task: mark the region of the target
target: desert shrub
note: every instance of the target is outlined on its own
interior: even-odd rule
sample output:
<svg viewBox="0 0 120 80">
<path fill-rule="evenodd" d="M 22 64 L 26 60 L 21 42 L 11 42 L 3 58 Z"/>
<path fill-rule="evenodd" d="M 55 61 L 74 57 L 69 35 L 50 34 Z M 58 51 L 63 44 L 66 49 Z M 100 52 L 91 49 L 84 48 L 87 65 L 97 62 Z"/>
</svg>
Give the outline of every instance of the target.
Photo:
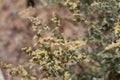
<svg viewBox="0 0 120 80">
<path fill-rule="evenodd" d="M 47 24 L 40 22 L 42 21 L 38 18 L 31 17 L 30 16 L 29 21 L 30 19 L 33 25 L 33 30 L 35 33 L 34 39 L 36 40 L 35 48 L 33 50 L 31 47 L 27 48 L 23 48 L 23 51 L 30 57 L 28 65 L 18 66 L 17 68 L 13 68 L 12 66 L 1 62 L 1 66 L 9 71 L 10 74 L 14 75 L 19 74 L 22 78 L 20 79 L 27 80 L 38 80 L 39 76 L 39 75 L 32 74 L 32 70 L 36 70 L 40 73 L 41 72 L 45 74 L 41 77 L 44 79 L 48 79 L 49 80 L 52 76 L 52 78 L 61 77 L 61 79 L 68 80 L 119 80 L 120 78 L 120 48 L 119 49 L 120 43 L 120 4 L 119 0 L 69 0 L 61 1 L 57 2 L 57 0 L 50 0 L 50 2 L 54 2 L 63 6 L 68 7 L 68 8 L 73 15 L 75 17 L 70 21 L 72 22 L 84 24 L 84 25 L 86 29 L 86 34 L 82 40 L 81 39 L 69 40 L 63 37 L 64 33 L 60 32 L 59 29 L 61 25 L 61 21 L 60 20 L 54 12 L 51 16 L 51 23 L 54 24 L 55 28 L 51 29 Z M 87 72 L 85 71 L 78 73 L 75 72 L 74 69 L 77 64 L 79 68 L 83 67 L 87 65 L 86 69 L 87 68 L 91 68 Z"/>
<path fill-rule="evenodd" d="M 9 73 L 14 76 L 15 75 L 19 75 L 21 76 L 21 80 L 35 80 L 39 78 L 40 77 L 36 75 L 36 77 L 31 73 L 33 73 L 32 71 L 37 69 L 39 73 L 42 72 L 46 73 L 42 76 L 42 79 L 49 79 L 49 77 L 53 77 L 62 76 L 60 77 L 66 80 L 70 80 L 71 79 L 70 75 L 71 73 L 69 69 L 70 69 L 70 66 L 72 66 L 82 61 L 88 61 L 88 60 L 85 56 L 85 54 L 81 52 L 81 55 L 80 52 L 80 47 L 85 45 L 86 43 L 85 41 L 81 40 L 67 40 L 67 39 L 63 37 L 64 33 L 61 33 L 59 30 L 61 23 L 59 19 L 55 13 L 54 12 L 51 16 L 51 21 L 55 27 L 56 28 L 52 29 L 46 24 L 41 22 L 41 21 L 39 18 L 29 17 L 29 20 L 32 22 L 33 26 L 33 30 L 35 33 L 34 38 L 36 41 L 35 46 L 35 50 L 34 50 L 30 47 L 28 48 L 26 47 L 22 49 L 26 54 L 30 57 L 29 60 L 30 63 L 20 66 L 14 68 L 12 65 L 8 65 L 1 62 L 1 67 L 2 67 L 8 70 Z M 31 66 L 30 67 L 30 68 L 27 67 Z M 37 68 L 34 67 L 37 66 Z"/>
</svg>

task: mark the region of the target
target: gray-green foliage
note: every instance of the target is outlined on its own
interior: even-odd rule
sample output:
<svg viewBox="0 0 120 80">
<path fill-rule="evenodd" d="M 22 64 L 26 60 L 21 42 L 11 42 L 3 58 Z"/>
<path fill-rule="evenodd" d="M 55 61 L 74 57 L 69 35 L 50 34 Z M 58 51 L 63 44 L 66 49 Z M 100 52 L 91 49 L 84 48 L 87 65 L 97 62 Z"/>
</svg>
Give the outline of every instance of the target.
<svg viewBox="0 0 120 80">
<path fill-rule="evenodd" d="M 92 59 L 98 62 L 100 66 L 98 67 L 101 68 L 97 71 L 94 71 L 90 74 L 88 76 L 88 80 L 90 80 L 89 76 L 91 76 L 91 79 L 94 80 L 94 79 L 97 80 L 104 78 L 104 80 L 119 80 L 120 78 L 120 53 L 119 46 L 116 47 L 109 50 L 105 50 L 105 47 L 111 44 L 111 43 L 118 43 L 119 38 L 120 38 L 118 34 L 115 34 L 114 26 L 115 27 L 116 25 L 114 24 L 118 23 L 117 26 L 120 26 L 120 1 L 118 0 L 92 0 L 89 4 L 89 1 L 87 2 L 80 0 L 80 9 L 79 9 L 82 14 L 83 11 L 84 15 L 85 16 L 81 16 L 85 19 L 84 20 L 90 21 L 90 24 L 85 23 L 85 21 L 81 22 L 83 23 L 87 25 L 88 27 L 88 32 L 87 32 L 85 40 L 87 40 L 89 47 L 85 50 L 89 50 L 86 52 L 88 52 Z M 81 21 L 79 19 L 80 23 Z M 97 48 L 94 48 L 95 46 Z M 113 44 L 115 45 L 117 44 Z M 93 45 L 94 47 L 92 47 Z"/>
</svg>

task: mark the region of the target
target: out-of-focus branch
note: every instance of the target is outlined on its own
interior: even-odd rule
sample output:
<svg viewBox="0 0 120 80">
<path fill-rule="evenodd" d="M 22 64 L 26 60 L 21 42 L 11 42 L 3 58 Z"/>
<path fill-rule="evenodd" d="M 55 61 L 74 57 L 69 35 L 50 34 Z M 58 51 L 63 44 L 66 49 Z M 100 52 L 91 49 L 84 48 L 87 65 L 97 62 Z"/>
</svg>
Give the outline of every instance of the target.
<svg viewBox="0 0 120 80">
<path fill-rule="evenodd" d="M 1 68 L 0 70 L 0 80 L 5 80 L 4 76 L 3 75 Z"/>
</svg>

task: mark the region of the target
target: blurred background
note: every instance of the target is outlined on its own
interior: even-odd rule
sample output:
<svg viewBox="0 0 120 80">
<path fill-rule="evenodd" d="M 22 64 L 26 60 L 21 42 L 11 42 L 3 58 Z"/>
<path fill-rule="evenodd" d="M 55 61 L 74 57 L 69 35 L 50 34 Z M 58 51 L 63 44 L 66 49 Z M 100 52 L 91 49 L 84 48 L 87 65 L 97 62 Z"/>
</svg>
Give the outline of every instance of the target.
<svg viewBox="0 0 120 80">
<path fill-rule="evenodd" d="M 72 17 L 72 15 L 67 8 L 63 7 L 60 8 L 59 6 L 54 4 L 48 6 L 48 2 L 45 2 L 48 0 L 35 0 L 34 4 L 27 2 L 31 0 L 0 0 L 0 60 L 4 62 L 12 64 L 15 66 L 19 65 L 17 64 L 22 64 L 27 61 L 27 56 L 25 56 L 23 52 L 22 53 L 21 48 L 28 46 L 33 46 L 34 42 L 32 38 L 34 34 L 32 31 L 32 26 L 30 22 L 27 18 L 31 16 L 36 17 L 37 17 L 41 18 L 43 22 L 47 23 L 51 28 L 52 26 L 53 25 L 49 22 L 52 12 L 56 12 L 60 19 L 66 18 L 71 19 Z M 72 23 L 68 21 L 62 20 L 62 24 L 61 28 L 62 32 L 66 33 L 65 34 L 65 37 L 69 38 L 73 38 L 78 37 L 78 36 L 82 38 L 84 36 L 85 28 L 84 30 L 84 25 L 77 23 Z M 14 78 L 10 76 L 3 70 L 2 71 L 1 76 L 4 75 L 5 80 L 18 80 L 18 79 L 14 77 Z M 0 79 L 1 80 L 2 80 L 2 78 Z"/>
</svg>

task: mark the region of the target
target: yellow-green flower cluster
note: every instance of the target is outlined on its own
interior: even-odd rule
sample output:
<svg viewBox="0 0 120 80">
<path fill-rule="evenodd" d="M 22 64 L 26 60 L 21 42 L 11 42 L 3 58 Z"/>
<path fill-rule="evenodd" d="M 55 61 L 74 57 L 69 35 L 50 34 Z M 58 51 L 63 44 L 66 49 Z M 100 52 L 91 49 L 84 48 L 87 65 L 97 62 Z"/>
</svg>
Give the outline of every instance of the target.
<svg viewBox="0 0 120 80">
<path fill-rule="evenodd" d="M 0 61 L 0 67 L 7 70 L 8 73 L 13 76 L 19 76 L 17 75 L 21 76 L 20 80 L 36 80 L 36 77 L 32 76 L 31 77 L 27 71 L 24 66 L 20 65 L 18 67 L 14 67 L 10 64 L 6 64 Z"/>
<path fill-rule="evenodd" d="M 65 3 L 65 5 L 67 5 L 70 11 L 73 12 L 73 16 L 78 17 L 80 16 L 80 12 L 78 8 L 80 3 L 80 0 L 66 0 Z"/>
<path fill-rule="evenodd" d="M 85 45 L 85 42 L 81 41 L 77 42 L 79 41 L 75 42 L 77 41 L 73 42 L 68 42 L 64 40 L 60 39 L 52 38 L 49 37 L 45 38 L 41 38 L 41 41 L 40 39 L 38 43 L 39 45 L 39 49 L 38 49 L 34 51 L 30 54 L 31 59 L 30 60 L 31 62 L 36 63 L 42 66 L 41 67 L 43 70 L 44 68 L 48 70 L 51 70 L 55 72 L 57 71 L 57 72 L 65 70 L 68 63 L 70 62 L 74 62 L 78 60 L 79 60 L 79 61 L 83 59 L 83 56 L 80 54 L 79 53 L 77 50 L 79 47 Z M 28 51 L 27 49 L 26 51 Z"/>
<path fill-rule="evenodd" d="M 111 44 L 106 47 L 105 46 L 105 50 L 108 50 L 119 47 L 120 45 L 120 40 L 115 43 L 113 43 Z"/>
<path fill-rule="evenodd" d="M 97 6 L 101 4 L 101 2 L 97 2 L 95 1 L 89 6 L 93 6 L 93 7 Z"/>
<path fill-rule="evenodd" d="M 57 17 L 56 13 L 54 12 L 53 11 L 51 21 L 58 27 L 62 26 L 61 25 L 60 21 Z"/>
<path fill-rule="evenodd" d="M 117 38 L 116 43 L 113 43 L 109 45 L 106 47 L 105 46 L 105 50 L 108 50 L 119 47 L 120 45 L 120 40 L 118 39 Z M 114 31 L 116 37 L 120 37 L 120 26 L 118 21 L 115 25 L 114 30 Z"/>
<path fill-rule="evenodd" d="M 71 0 L 66 0 L 65 2 L 65 6 L 66 4 L 69 8 L 69 10 L 73 11 L 77 9 L 78 5 L 80 2 L 80 0 L 73 0 L 75 1 Z"/>
<path fill-rule="evenodd" d="M 116 35 L 119 36 L 120 36 L 120 24 L 117 22 L 115 25 L 114 30 Z"/>
<path fill-rule="evenodd" d="M 66 71 L 64 75 L 65 79 L 64 77 L 64 80 L 72 80 L 71 77 L 70 73 Z"/>
<path fill-rule="evenodd" d="M 61 34 L 61 36 L 63 35 L 61 33 L 53 33 L 56 29 L 56 28 L 48 32 L 51 34 L 51 35 L 45 37 L 39 36 L 37 36 L 37 46 L 38 48 L 36 50 L 32 51 L 31 48 L 24 48 L 24 51 L 28 53 L 30 57 L 30 62 L 35 63 L 39 65 L 40 65 L 40 69 L 45 70 L 46 70 L 48 74 L 54 76 L 52 75 L 57 75 L 62 72 L 66 70 L 69 65 L 82 60 L 84 56 L 77 50 L 80 48 L 80 47 L 85 45 L 86 44 L 85 42 L 80 40 L 72 41 L 67 40 L 62 37 L 61 38 L 56 37 L 56 36 Z M 43 30 L 45 29 L 40 27 L 47 27 L 45 26 L 41 26 L 43 25 L 39 20 L 34 18 L 30 18 L 33 23 L 33 27 L 35 27 L 36 34 L 38 34 L 38 31 L 40 36 L 42 31 Z M 56 20 L 60 20 L 56 18 L 55 14 L 53 14 L 53 18 L 51 20 L 57 24 L 59 23 L 57 22 L 61 22 Z M 41 31 L 40 33 L 39 30 L 36 29 L 40 29 Z M 58 24 L 57 28 L 59 26 Z M 52 35 L 54 34 L 56 34 L 56 35 Z"/>
</svg>

